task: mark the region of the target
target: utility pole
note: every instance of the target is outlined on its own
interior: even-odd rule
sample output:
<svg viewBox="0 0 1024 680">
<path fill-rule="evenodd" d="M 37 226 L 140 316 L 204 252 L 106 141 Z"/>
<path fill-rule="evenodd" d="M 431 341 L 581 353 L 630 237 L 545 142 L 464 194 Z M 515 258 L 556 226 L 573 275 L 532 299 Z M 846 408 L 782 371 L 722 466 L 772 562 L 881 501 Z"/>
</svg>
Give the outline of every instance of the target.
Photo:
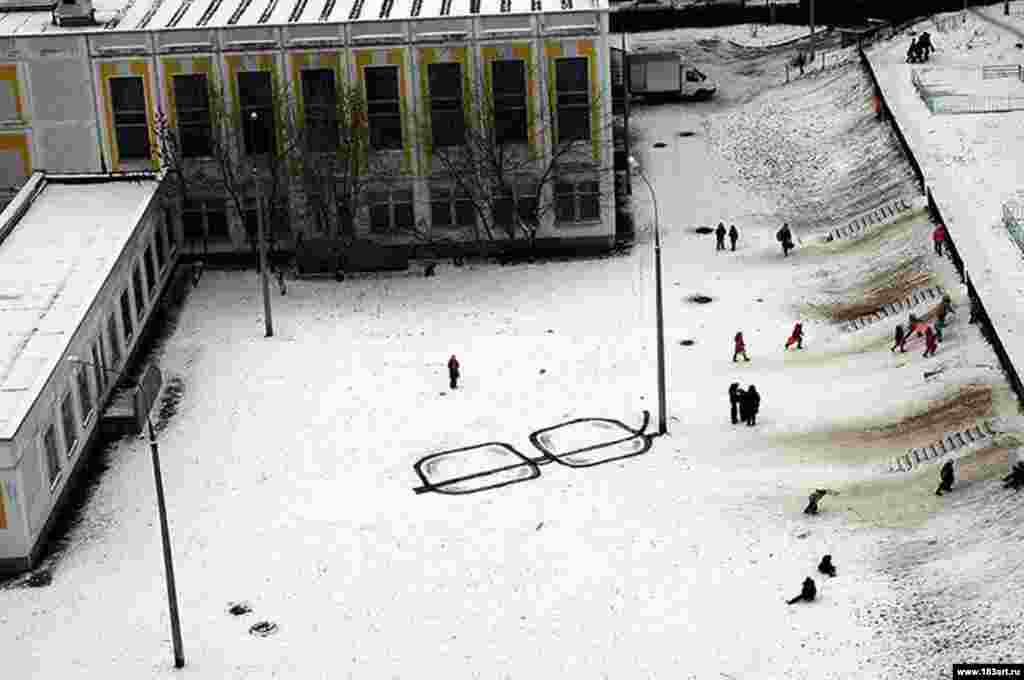
<svg viewBox="0 0 1024 680">
<path fill-rule="evenodd" d="M 810 61 L 813 61 L 815 57 L 815 0 L 810 0 L 809 5 L 810 44 Z"/>
<path fill-rule="evenodd" d="M 623 32 L 621 41 L 623 56 L 623 77 L 624 99 L 623 107 L 624 119 L 624 151 L 627 161 L 627 172 L 626 193 L 627 197 L 632 195 L 631 184 L 631 173 L 628 168 L 628 159 L 631 158 L 630 135 L 630 101 L 631 97 L 630 74 L 630 61 L 627 49 L 626 34 Z"/>
</svg>

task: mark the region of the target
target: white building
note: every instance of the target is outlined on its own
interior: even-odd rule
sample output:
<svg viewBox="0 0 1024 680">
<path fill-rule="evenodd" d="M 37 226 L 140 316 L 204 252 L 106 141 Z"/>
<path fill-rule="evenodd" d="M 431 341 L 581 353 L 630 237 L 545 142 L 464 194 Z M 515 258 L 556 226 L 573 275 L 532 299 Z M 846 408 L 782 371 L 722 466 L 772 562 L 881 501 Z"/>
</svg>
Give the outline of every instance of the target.
<svg viewBox="0 0 1024 680">
<path fill-rule="evenodd" d="M 208 86 L 222 87 L 233 115 L 255 123 L 245 133 L 246 152 L 256 153 L 273 138 L 273 114 L 265 105 L 270 88 L 283 84 L 307 116 L 345 84 L 355 86 L 366 96 L 373 153 L 396 169 L 400 180 L 373 189 L 358 217 L 355 235 L 394 245 L 411 242 L 403 230 L 413 224 L 426 225 L 433 236 L 457 233 L 473 219 L 453 187 L 439 175 L 430 153 L 431 144 L 445 143 L 437 126 L 428 141 L 417 121 L 451 115 L 472 104 L 474 77 L 499 84 L 502 120 L 519 121 L 523 144 L 541 145 L 549 157 L 558 137 L 573 126 L 590 140 L 589 152 L 572 159 L 554 187 L 557 209 L 542 222 L 540 240 L 611 245 L 614 235 L 611 111 L 607 0 L 95 0 L 61 0 L 56 11 L 9 11 L 10 3 L 0 4 L 0 187 L 16 187 L 35 170 L 78 172 L 154 170 L 154 121 L 162 110 L 187 140 L 188 153 L 202 159 L 211 135 Z M 212 191 L 183 208 L 182 243 L 202 237 L 212 251 L 246 248 L 246 230 L 222 196 Z M 311 212 L 298 203 L 311 200 L 298 191 L 292 195 L 288 215 L 266 221 L 268 230 L 287 243 L 300 230 L 306 236 L 322 236 L 315 221 L 294 217 Z M 57 26 L 57 16 L 95 17 L 95 25 Z M 245 220 L 260 220 L 267 211 L 253 195 Z"/>
<path fill-rule="evenodd" d="M 156 196 L 159 181 L 155 176 L 50 175 L 35 173 L 0 215 L 0 572 L 26 570 L 37 555 L 54 516 L 97 431 L 102 408 L 132 354 L 173 269 L 178 250 Z"/>
</svg>

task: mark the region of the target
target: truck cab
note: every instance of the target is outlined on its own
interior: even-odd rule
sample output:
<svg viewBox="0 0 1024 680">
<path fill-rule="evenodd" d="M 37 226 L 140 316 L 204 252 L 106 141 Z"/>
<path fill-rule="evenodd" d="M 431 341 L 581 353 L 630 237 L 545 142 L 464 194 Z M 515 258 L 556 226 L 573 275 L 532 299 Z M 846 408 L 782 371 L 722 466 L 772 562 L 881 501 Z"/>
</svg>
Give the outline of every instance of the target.
<svg viewBox="0 0 1024 680">
<path fill-rule="evenodd" d="M 717 85 L 704 74 L 696 68 L 680 64 L 681 78 L 681 96 L 689 98 L 709 98 L 717 91 Z"/>
</svg>

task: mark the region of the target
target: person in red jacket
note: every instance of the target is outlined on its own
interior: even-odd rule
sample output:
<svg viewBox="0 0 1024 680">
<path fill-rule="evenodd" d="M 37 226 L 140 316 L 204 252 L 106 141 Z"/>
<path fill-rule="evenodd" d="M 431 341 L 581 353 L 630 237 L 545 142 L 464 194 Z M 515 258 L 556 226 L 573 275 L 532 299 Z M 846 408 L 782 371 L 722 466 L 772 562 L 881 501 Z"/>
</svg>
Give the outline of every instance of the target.
<svg viewBox="0 0 1024 680">
<path fill-rule="evenodd" d="M 946 232 L 943 225 L 939 224 L 933 232 L 932 237 L 934 244 L 935 254 L 942 257 L 943 251 L 943 246 L 946 236 Z"/>
<path fill-rule="evenodd" d="M 455 355 L 452 355 L 448 362 L 448 367 L 450 382 L 450 389 L 457 389 L 457 383 L 460 376 L 460 365 Z"/>
<path fill-rule="evenodd" d="M 929 324 L 926 328 L 925 334 L 926 348 L 923 357 L 933 356 L 937 349 L 938 340 L 936 335 Z"/>
<path fill-rule="evenodd" d="M 797 349 L 802 349 L 803 331 L 802 326 L 802 322 L 797 322 L 794 327 L 792 332 L 785 345 L 785 349 L 789 349 L 791 345 L 796 344 Z"/>
<path fill-rule="evenodd" d="M 734 338 L 734 355 L 733 360 L 735 363 L 741 354 L 746 361 L 750 361 L 745 348 L 745 343 L 741 332 L 737 332 Z"/>
</svg>

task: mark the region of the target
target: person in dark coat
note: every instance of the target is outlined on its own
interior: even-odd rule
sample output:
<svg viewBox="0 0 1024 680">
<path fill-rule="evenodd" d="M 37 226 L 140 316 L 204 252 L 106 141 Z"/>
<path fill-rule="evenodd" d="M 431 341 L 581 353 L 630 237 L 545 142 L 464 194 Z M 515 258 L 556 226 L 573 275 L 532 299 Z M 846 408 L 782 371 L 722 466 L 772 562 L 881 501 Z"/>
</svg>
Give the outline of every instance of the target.
<svg viewBox="0 0 1024 680">
<path fill-rule="evenodd" d="M 1011 488 L 1017 491 L 1024 485 L 1024 462 L 1017 462 L 1011 469 L 1010 473 L 1003 478 L 1004 488 L 1008 489 Z"/>
<path fill-rule="evenodd" d="M 456 390 L 458 386 L 457 383 L 460 376 L 460 365 L 455 355 L 452 355 L 448 362 L 448 367 L 450 382 L 450 388 Z"/>
<path fill-rule="evenodd" d="M 731 244 L 731 251 L 735 252 L 736 248 L 736 244 L 739 237 L 739 233 L 735 225 L 731 225 L 728 234 Z"/>
<path fill-rule="evenodd" d="M 930 324 L 926 329 L 925 333 L 926 349 L 922 356 L 925 357 L 934 356 L 937 349 L 938 342 L 937 337 Z"/>
<path fill-rule="evenodd" d="M 814 580 L 808 576 L 804 581 L 802 585 L 801 593 L 797 596 L 787 601 L 787 604 L 791 605 L 801 601 L 812 602 L 816 597 L 816 586 Z"/>
<path fill-rule="evenodd" d="M 828 493 L 826 489 L 817 489 L 808 496 L 808 504 L 804 510 L 804 514 L 815 515 L 819 514 L 819 507 L 818 505 L 821 499 L 825 497 Z"/>
<path fill-rule="evenodd" d="M 742 355 L 746 361 L 750 361 L 745 348 L 745 343 L 741 332 L 737 332 L 734 338 L 734 354 L 733 361 L 736 362 L 739 356 Z"/>
<path fill-rule="evenodd" d="M 895 329 L 894 344 L 890 351 L 894 352 L 898 347 L 901 352 L 906 352 L 905 347 L 906 337 L 902 325 L 898 324 Z"/>
<path fill-rule="evenodd" d="M 832 563 L 832 556 L 829 554 L 825 554 L 818 565 L 818 571 L 831 577 L 835 577 L 837 572 L 836 568 Z"/>
<path fill-rule="evenodd" d="M 934 50 L 934 46 L 931 41 L 930 33 L 926 31 L 920 35 L 918 42 L 918 48 L 924 61 L 927 61 Z"/>
<path fill-rule="evenodd" d="M 731 409 L 731 421 L 733 425 L 738 424 L 738 409 L 741 404 L 744 392 L 740 387 L 739 383 L 735 382 L 730 385 L 730 386 L 728 391 Z"/>
<path fill-rule="evenodd" d="M 745 421 L 748 426 L 754 426 L 756 423 L 756 416 L 759 410 L 761 398 L 754 385 L 750 385 L 742 397 L 746 405 L 746 416 Z"/>
<path fill-rule="evenodd" d="M 777 239 L 782 245 L 784 256 L 788 256 L 788 252 L 794 248 L 794 245 L 792 239 L 792 233 L 787 223 L 782 227 L 777 234 Z"/>
<path fill-rule="evenodd" d="M 953 462 L 950 460 L 943 465 L 940 471 L 940 484 L 935 493 L 938 497 L 944 494 L 942 493 L 951 491 L 955 480 Z"/>
<path fill-rule="evenodd" d="M 715 231 L 716 239 L 716 251 L 721 251 L 725 250 L 725 243 L 726 229 L 723 223 L 721 221 Z"/>
</svg>

